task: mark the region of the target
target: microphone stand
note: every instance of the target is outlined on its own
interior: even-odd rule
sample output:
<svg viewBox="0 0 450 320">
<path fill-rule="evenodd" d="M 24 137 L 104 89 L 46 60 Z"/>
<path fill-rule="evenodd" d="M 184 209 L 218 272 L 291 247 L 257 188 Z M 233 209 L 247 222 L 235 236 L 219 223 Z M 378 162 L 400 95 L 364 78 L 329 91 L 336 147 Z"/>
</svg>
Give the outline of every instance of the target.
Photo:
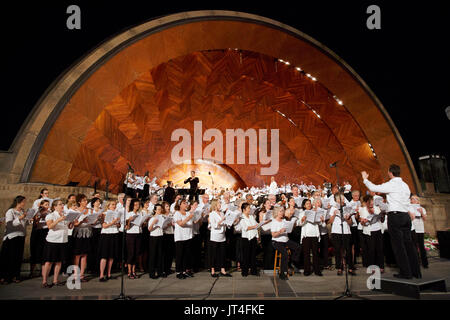
<svg viewBox="0 0 450 320">
<path fill-rule="evenodd" d="M 338 187 L 339 201 L 340 220 L 341 226 L 341 248 L 344 248 L 344 230 L 343 223 L 344 225 L 344 220 L 343 207 L 345 203 L 341 203 L 341 198 L 342 196 L 341 191 L 339 187 L 339 183 L 338 168 L 337 161 L 334 163 L 330 164 L 330 168 L 335 167 L 336 169 L 336 183 Z M 345 283 L 346 281 L 345 289 L 342 295 L 341 295 L 334 299 L 335 300 L 343 299 L 348 298 L 356 298 L 364 300 L 369 300 L 366 298 L 364 298 L 352 293 L 350 290 L 348 282 L 348 263 L 346 260 L 345 267 Z M 345 253 L 344 258 L 347 254 L 347 253 L 344 249 Z"/>
<path fill-rule="evenodd" d="M 113 300 L 133 300 L 133 298 L 124 294 L 124 273 L 125 255 L 125 251 L 126 231 L 126 226 L 125 228 L 126 222 L 126 197 L 127 199 L 126 195 L 123 200 L 124 206 L 123 223 L 124 229 L 123 227 L 122 245 L 122 249 L 121 247 L 122 253 L 121 274 L 121 288 L 119 296 Z"/>
</svg>

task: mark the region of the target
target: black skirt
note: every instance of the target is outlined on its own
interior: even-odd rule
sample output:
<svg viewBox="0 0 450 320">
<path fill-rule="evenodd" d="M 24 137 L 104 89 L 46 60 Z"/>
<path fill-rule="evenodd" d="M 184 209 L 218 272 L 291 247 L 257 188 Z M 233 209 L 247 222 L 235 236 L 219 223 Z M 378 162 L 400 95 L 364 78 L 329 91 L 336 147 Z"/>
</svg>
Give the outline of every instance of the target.
<svg viewBox="0 0 450 320">
<path fill-rule="evenodd" d="M 89 253 L 90 251 L 90 246 L 91 238 L 78 238 L 76 237 L 74 238 L 73 255 L 84 255 Z"/>
<path fill-rule="evenodd" d="M 44 262 L 62 262 L 67 260 L 67 243 L 53 243 L 46 241 L 44 251 Z"/>
<path fill-rule="evenodd" d="M 118 259 L 119 257 L 119 243 L 118 234 L 101 234 L 99 239 L 98 254 L 99 259 Z"/>
</svg>

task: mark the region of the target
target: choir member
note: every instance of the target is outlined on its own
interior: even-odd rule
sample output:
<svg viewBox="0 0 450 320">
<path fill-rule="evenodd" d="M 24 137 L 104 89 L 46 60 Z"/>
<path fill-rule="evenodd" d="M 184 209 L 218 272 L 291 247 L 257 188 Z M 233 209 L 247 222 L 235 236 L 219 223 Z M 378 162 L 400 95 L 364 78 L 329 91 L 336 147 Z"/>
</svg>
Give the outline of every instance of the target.
<svg viewBox="0 0 450 320">
<path fill-rule="evenodd" d="M 0 256 L 0 283 L 20 282 L 20 273 L 23 255 L 26 230 L 25 228 L 26 224 L 26 211 L 25 213 L 26 198 L 19 195 L 14 200 L 9 209 L 5 215 L 5 224 L 6 226 Z"/>
<path fill-rule="evenodd" d="M 410 201 L 412 205 L 410 209 L 414 216 L 413 222 L 416 236 L 414 240 L 419 250 L 421 260 L 423 268 L 428 268 L 428 264 L 427 253 L 425 249 L 424 242 L 424 222 L 427 216 L 426 210 L 420 205 L 420 201 L 417 195 L 413 195 Z"/>
<path fill-rule="evenodd" d="M 149 253 L 149 249 L 150 233 L 148 227 L 148 217 L 153 216 L 154 212 L 154 205 L 150 202 L 150 198 L 144 201 L 143 207 L 141 211 L 142 216 L 147 217 L 147 220 L 142 224 L 141 228 L 142 232 L 141 239 L 141 252 L 139 256 L 138 262 L 139 264 L 140 272 L 148 272 Z"/>
<path fill-rule="evenodd" d="M 274 266 L 274 252 L 272 244 L 272 237 L 270 229 L 270 223 L 268 223 L 266 228 L 261 229 L 260 235 L 261 237 L 261 243 L 263 251 L 263 264 L 264 270 L 272 270 Z M 259 222 L 264 222 L 268 213 L 272 211 L 272 205 L 270 200 L 266 199 L 263 204 L 263 206 L 259 214 Z"/>
<path fill-rule="evenodd" d="M 109 201 L 107 204 L 107 210 L 102 225 L 99 241 L 100 276 L 99 281 L 104 282 L 111 279 L 111 271 L 114 260 L 119 257 L 119 250 L 122 250 L 119 246 L 119 240 L 118 238 L 119 234 L 118 230 L 118 226 L 120 226 L 120 214 L 116 210 L 116 201 Z M 105 268 L 107 268 L 106 273 L 107 274 L 105 277 Z"/>
<path fill-rule="evenodd" d="M 270 195 L 274 195 L 278 194 L 278 187 L 274 177 L 272 175 L 271 180 L 271 182 L 269 188 L 269 193 Z"/>
<path fill-rule="evenodd" d="M 164 221 L 163 209 L 161 204 L 156 204 L 154 207 L 154 214 L 148 223 L 148 229 L 150 233 L 149 240 L 149 278 L 156 279 L 162 276 L 163 270 L 163 230 L 161 225 L 156 224 L 161 223 L 160 219 Z"/>
<path fill-rule="evenodd" d="M 243 277 L 247 277 L 250 269 L 250 274 L 253 275 L 258 276 L 256 260 L 257 250 L 257 242 L 258 236 L 257 223 L 254 216 L 250 214 L 250 204 L 246 202 L 241 205 L 242 216 L 240 222 L 242 237 L 241 243 L 242 257 L 241 273 Z"/>
<path fill-rule="evenodd" d="M 176 195 L 175 189 L 173 187 L 173 182 L 171 181 L 167 181 L 167 186 L 165 189 L 163 197 L 163 201 L 165 201 L 171 204 L 173 203 Z"/>
<path fill-rule="evenodd" d="M 123 262 L 126 267 L 127 256 L 126 247 L 126 239 L 124 239 L 124 229 L 126 222 L 124 222 L 124 216 L 126 220 L 126 213 L 130 210 L 129 208 L 132 198 L 126 196 L 126 200 L 124 201 L 126 195 L 123 193 L 118 194 L 118 201 L 116 205 L 116 211 L 119 215 L 120 219 L 120 225 L 118 229 L 119 233 L 118 234 L 118 242 L 119 250 L 118 265 L 120 269 Z M 123 246 L 124 250 L 121 250 Z"/>
<path fill-rule="evenodd" d="M 49 190 L 47 188 L 43 188 L 40 192 L 40 195 L 38 199 L 34 201 L 32 208 L 36 210 L 38 210 L 40 204 L 42 200 L 50 200 L 49 195 Z"/>
<path fill-rule="evenodd" d="M 193 223 L 193 227 L 192 250 L 192 254 L 191 256 L 192 260 L 191 264 L 193 268 L 193 272 L 198 272 L 200 268 L 201 262 L 201 238 L 199 229 L 202 222 L 202 216 L 201 214 L 197 220 L 195 220 L 195 216 L 194 215 Z M 198 201 L 194 200 L 191 204 L 189 212 L 195 214 L 197 211 L 201 212 L 198 208 Z"/>
<path fill-rule="evenodd" d="M 66 260 L 64 262 L 63 260 L 62 271 L 64 275 L 66 271 L 69 266 L 72 265 L 73 261 L 73 256 L 74 240 L 73 233 L 74 227 L 68 229 L 68 236 Z M 69 200 L 64 207 L 64 212 L 67 213 L 70 211 L 77 211 L 77 207 L 76 196 L 75 194 L 74 197 L 68 196 Z"/>
<path fill-rule="evenodd" d="M 138 225 L 132 223 L 135 219 L 141 215 L 139 211 L 140 207 L 140 203 L 138 199 L 132 199 L 130 203 L 130 210 L 126 214 L 126 239 L 127 253 L 128 275 L 129 279 L 137 279 L 136 266 L 141 249 L 140 250 L 141 242 L 141 227 Z"/>
<path fill-rule="evenodd" d="M 172 220 L 174 214 L 170 210 L 170 203 L 163 201 L 162 204 L 163 213 L 166 219 L 170 219 L 168 223 L 163 226 L 163 270 L 162 277 L 164 278 L 174 272 L 171 269 L 173 261 L 175 249 L 174 236 L 174 224 Z"/>
<path fill-rule="evenodd" d="M 66 213 L 69 209 L 68 204 L 70 201 L 76 202 L 76 195 L 74 194 L 69 194 L 69 196 L 67 198 L 66 204 L 64 206 L 64 210 Z"/>
<path fill-rule="evenodd" d="M 191 267 L 190 263 L 191 247 L 191 242 L 193 235 L 193 221 L 194 215 L 193 213 L 187 214 L 187 202 L 184 198 L 175 208 L 175 211 L 173 219 L 175 223 L 174 239 L 175 243 L 176 261 L 176 270 L 178 279 L 184 279 L 188 277 L 193 277 L 193 274 L 188 271 Z"/>
<path fill-rule="evenodd" d="M 274 248 L 281 254 L 281 271 L 279 275 L 280 279 L 287 280 L 288 262 L 288 255 L 287 248 L 291 249 L 291 258 L 294 262 L 298 263 L 300 252 L 300 245 L 288 239 L 287 235 L 286 230 L 283 226 L 285 220 L 284 215 L 285 209 L 281 206 L 276 206 L 273 211 L 273 218 L 271 224 L 272 244 Z"/>
<path fill-rule="evenodd" d="M 380 208 L 374 205 L 373 197 L 370 195 L 365 195 L 363 199 L 362 205 L 359 212 L 360 217 L 360 221 L 363 227 L 363 233 L 365 238 L 367 254 L 366 252 L 367 266 L 376 265 L 380 268 L 380 272 L 384 274 L 384 259 L 383 248 L 382 227 L 382 223 L 384 220 Z"/>
<path fill-rule="evenodd" d="M 81 214 L 79 218 L 74 222 L 74 227 L 75 227 L 73 232 L 74 242 L 73 255 L 74 253 L 74 265 L 78 267 L 80 264 L 80 281 L 85 282 L 88 280 L 84 278 L 84 274 L 87 264 L 87 256 L 90 251 L 90 241 L 92 234 L 92 229 L 90 225 L 86 221 L 89 214 L 89 210 L 87 207 L 87 197 L 83 194 L 78 194 L 76 198 L 77 203 L 78 207 L 77 209 Z M 75 274 L 77 274 L 77 268 L 75 268 Z"/>
<path fill-rule="evenodd" d="M 330 218 L 328 223 L 332 225 L 331 229 L 333 248 L 334 246 L 336 269 L 338 270 L 336 275 L 342 275 L 342 255 L 341 250 L 344 250 L 345 253 L 346 263 L 349 269 L 348 274 L 355 275 L 351 249 L 351 234 L 350 227 L 353 223 L 350 215 L 348 214 L 344 215 L 344 221 L 341 222 L 341 213 L 337 206 L 343 206 L 345 203 L 345 197 L 336 192 L 335 197 L 335 205 L 331 208 L 330 213 L 331 218 Z"/>
<path fill-rule="evenodd" d="M 302 227 L 301 239 L 300 242 L 303 246 L 304 260 L 304 275 L 307 276 L 311 275 L 311 263 L 310 258 L 311 252 L 313 257 L 313 265 L 314 273 L 319 276 L 323 276 L 322 275 L 319 265 L 319 247 L 318 247 L 320 236 L 319 224 L 325 227 L 325 217 L 322 215 L 320 223 L 313 223 L 306 220 L 305 210 L 312 210 L 317 211 L 321 206 L 321 202 L 318 198 L 314 200 L 314 207 L 309 199 L 305 199 L 303 205 L 303 209 L 300 214 L 300 218 L 299 223 Z"/>
<path fill-rule="evenodd" d="M 30 238 L 30 273 L 29 277 L 32 278 L 33 274 L 36 264 L 41 264 L 41 274 L 43 271 L 43 256 L 45 244 L 45 240 L 47 236 L 48 230 L 47 225 L 45 221 L 46 216 L 49 212 L 50 208 L 50 202 L 46 199 L 42 199 L 40 203 L 37 211 L 35 215 L 32 220 L 32 230 Z"/>
<path fill-rule="evenodd" d="M 362 253 L 362 263 L 364 267 L 367 267 L 367 246 L 366 237 L 364 237 L 362 230 L 363 229 L 361 224 L 359 221 L 359 209 L 361 205 L 360 198 L 360 193 L 357 189 L 348 194 L 351 194 L 351 201 L 345 205 L 351 206 L 355 209 L 351 212 L 355 214 L 351 216 L 352 224 L 350 228 L 351 232 L 352 259 L 354 264 L 358 263 L 357 262 L 357 257 Z"/>
<path fill-rule="evenodd" d="M 150 193 L 149 194 L 150 185 L 151 181 L 149 175 L 149 171 L 146 171 L 144 176 L 143 179 L 144 186 L 143 193 L 143 199 L 144 199 L 148 198 Z"/>
<path fill-rule="evenodd" d="M 67 253 L 68 231 L 69 228 L 73 228 L 74 224 L 65 221 L 64 208 L 64 203 L 60 200 L 54 200 L 52 204 L 52 212 L 47 215 L 45 219 L 49 230 L 46 239 L 44 253 L 44 259 L 45 263 L 42 275 L 43 274 L 42 287 L 47 288 L 56 285 L 58 286 L 66 284 L 63 282 L 58 282 L 58 277 L 62 266 L 62 262 L 67 260 Z M 50 270 L 54 263 L 53 283 L 50 286 L 47 281 Z"/>
<path fill-rule="evenodd" d="M 199 230 L 201 238 L 201 245 L 203 249 L 202 257 L 204 258 L 204 265 L 206 269 L 210 269 L 210 255 L 209 251 L 210 247 L 209 244 L 210 234 L 210 230 L 208 227 L 208 220 L 210 208 L 209 199 L 210 196 L 206 193 L 201 196 L 201 201 L 199 205 L 198 209 L 202 211 L 203 218 L 201 222 L 200 228 Z"/>
<path fill-rule="evenodd" d="M 225 219 L 225 215 L 222 211 L 220 202 L 215 199 L 211 201 L 211 212 L 209 216 L 209 221 L 211 225 L 210 242 L 212 256 L 211 259 L 211 277 L 218 277 L 219 273 L 215 273 L 215 269 L 216 270 L 220 268 L 222 276 L 231 277 L 231 275 L 225 271 L 226 247 L 226 226 L 224 223 Z"/>
<path fill-rule="evenodd" d="M 100 214 L 97 222 L 91 225 L 92 234 L 90 240 L 90 251 L 88 255 L 88 270 L 92 273 L 96 273 L 98 269 L 99 261 L 98 253 L 99 241 L 100 236 L 102 228 L 102 219 L 103 215 L 101 215 L 102 210 L 101 207 L 102 202 L 100 198 L 94 197 L 90 202 L 89 214 Z M 97 196 L 100 194 L 96 194 L 93 196 Z"/>
</svg>

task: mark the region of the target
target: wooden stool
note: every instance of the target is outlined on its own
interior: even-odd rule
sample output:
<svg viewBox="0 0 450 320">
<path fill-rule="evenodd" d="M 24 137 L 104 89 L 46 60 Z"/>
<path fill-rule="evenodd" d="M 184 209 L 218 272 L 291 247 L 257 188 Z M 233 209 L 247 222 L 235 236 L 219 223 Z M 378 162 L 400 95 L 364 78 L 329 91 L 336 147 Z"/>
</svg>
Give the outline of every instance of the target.
<svg viewBox="0 0 450 320">
<path fill-rule="evenodd" d="M 276 276 L 278 270 L 279 273 L 281 273 L 281 253 L 278 253 L 278 250 L 275 250 L 274 270 L 274 276 Z M 285 248 L 287 249 L 288 256 L 288 260 L 291 253 L 291 252 L 289 248 Z M 289 271 L 287 274 L 288 278 L 289 276 Z"/>
</svg>

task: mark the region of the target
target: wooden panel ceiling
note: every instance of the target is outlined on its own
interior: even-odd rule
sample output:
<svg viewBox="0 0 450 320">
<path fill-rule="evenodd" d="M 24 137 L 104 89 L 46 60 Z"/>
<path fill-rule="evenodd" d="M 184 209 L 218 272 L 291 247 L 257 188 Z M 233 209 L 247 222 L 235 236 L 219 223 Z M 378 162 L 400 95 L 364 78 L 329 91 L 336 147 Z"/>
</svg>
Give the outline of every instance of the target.
<svg viewBox="0 0 450 320">
<path fill-rule="evenodd" d="M 114 192 L 118 190 L 128 162 L 141 174 L 148 170 L 157 176 L 164 177 L 174 165 L 170 160 L 171 149 L 178 143 L 170 141 L 172 131 L 178 128 L 185 128 L 192 132 L 194 120 L 203 120 L 203 129 L 216 128 L 225 133 L 227 129 L 280 129 L 280 168 L 275 180 L 302 181 L 321 184 L 324 179 L 335 181 L 334 170 L 327 165 L 335 161 L 340 161 L 340 175 L 351 180 L 352 185 L 358 186 L 359 170 L 370 168 L 380 176 L 379 164 L 370 151 L 365 135 L 350 113 L 332 98 L 332 94 L 318 82 L 313 81 L 303 73 L 270 57 L 254 52 L 230 50 L 199 51 L 168 61 L 148 71 L 126 87 L 101 111 L 97 118 L 85 121 L 74 118 L 65 119 L 65 126 L 71 128 L 64 134 L 69 135 L 81 124 L 91 126 L 77 147 L 71 140 L 75 154 L 69 158 L 66 154 L 54 153 L 50 144 L 46 144 L 46 153 L 58 159 L 73 163 L 65 182 L 75 181 L 85 184 L 97 179 L 109 182 Z M 247 185 L 260 185 L 270 179 L 260 175 L 260 165 L 228 164 Z M 203 148 L 210 144 L 203 141 Z M 312 110 L 316 111 L 320 118 Z"/>
</svg>

